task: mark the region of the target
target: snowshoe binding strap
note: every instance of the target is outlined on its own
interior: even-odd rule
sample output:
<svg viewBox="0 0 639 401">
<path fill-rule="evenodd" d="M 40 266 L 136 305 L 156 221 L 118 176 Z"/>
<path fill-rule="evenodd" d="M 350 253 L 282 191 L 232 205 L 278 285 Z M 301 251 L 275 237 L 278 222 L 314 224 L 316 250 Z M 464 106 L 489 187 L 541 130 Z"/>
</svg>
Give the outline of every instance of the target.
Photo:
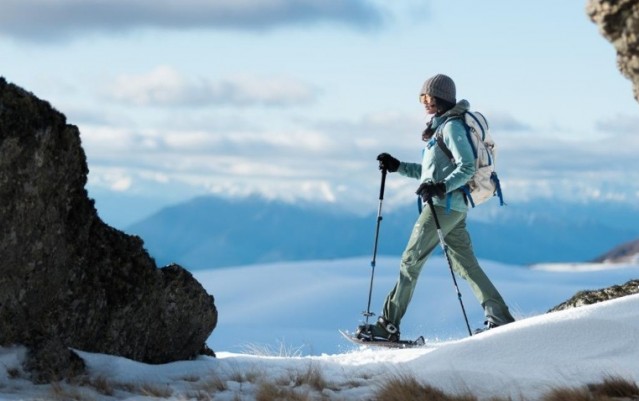
<svg viewBox="0 0 639 401">
<path fill-rule="evenodd" d="M 393 323 L 386 319 L 382 316 L 380 316 L 378 320 L 378 324 L 382 327 L 390 334 L 399 334 L 399 328 L 393 324 Z"/>
</svg>

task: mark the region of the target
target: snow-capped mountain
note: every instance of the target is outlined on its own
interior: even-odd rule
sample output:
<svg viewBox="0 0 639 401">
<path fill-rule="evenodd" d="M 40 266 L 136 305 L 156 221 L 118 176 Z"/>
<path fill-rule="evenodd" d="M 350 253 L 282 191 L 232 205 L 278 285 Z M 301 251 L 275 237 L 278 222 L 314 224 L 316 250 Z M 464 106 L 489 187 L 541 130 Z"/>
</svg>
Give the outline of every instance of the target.
<svg viewBox="0 0 639 401">
<path fill-rule="evenodd" d="M 618 246 L 606 253 L 594 259 L 594 262 L 623 263 L 630 263 L 639 264 L 639 239 L 624 243 Z"/>
</svg>

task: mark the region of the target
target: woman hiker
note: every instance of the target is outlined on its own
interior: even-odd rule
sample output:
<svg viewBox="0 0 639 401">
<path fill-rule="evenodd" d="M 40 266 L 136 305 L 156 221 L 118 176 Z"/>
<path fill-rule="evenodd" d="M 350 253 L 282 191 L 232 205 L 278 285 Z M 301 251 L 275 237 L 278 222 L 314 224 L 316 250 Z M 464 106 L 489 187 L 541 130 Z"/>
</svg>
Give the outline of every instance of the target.
<svg viewBox="0 0 639 401">
<path fill-rule="evenodd" d="M 485 330 L 506 324 L 514 321 L 501 295 L 478 264 L 466 226 L 467 203 L 463 191 L 459 190 L 475 173 L 475 161 L 472 149 L 461 119 L 446 120 L 450 117 L 462 114 L 470 108 L 466 100 L 456 101 L 456 89 L 452 78 L 439 73 L 424 82 L 419 99 L 425 107 L 426 113 L 432 116 L 421 138 L 427 143 L 421 164 L 401 162 L 386 152 L 377 157 L 380 168 L 409 177 L 419 179 L 420 183 L 417 192 L 425 204 L 431 198 L 447 247 L 452 269 L 469 283 L 474 295 L 482 306 L 485 314 Z M 424 207 L 414 226 L 401 260 L 399 279 L 386 298 L 381 316 L 375 324 L 363 325 L 358 328 L 356 336 L 364 340 L 400 341 L 400 324 L 411 300 L 420 273 L 425 262 L 439 242 L 435 220 L 429 207 Z M 435 134 L 439 130 L 442 134 L 444 142 L 452 154 L 454 163 L 445 155 L 435 139 Z"/>
</svg>

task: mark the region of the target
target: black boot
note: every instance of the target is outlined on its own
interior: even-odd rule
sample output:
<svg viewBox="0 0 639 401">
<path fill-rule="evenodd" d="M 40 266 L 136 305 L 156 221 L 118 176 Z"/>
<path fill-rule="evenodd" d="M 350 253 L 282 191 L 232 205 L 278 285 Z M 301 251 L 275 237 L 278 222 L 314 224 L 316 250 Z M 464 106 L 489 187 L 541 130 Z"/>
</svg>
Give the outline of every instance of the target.
<svg viewBox="0 0 639 401">
<path fill-rule="evenodd" d="M 368 341 L 387 341 L 396 342 L 400 340 L 400 335 L 399 328 L 388 320 L 380 316 L 376 324 L 372 325 L 373 324 L 363 325 L 359 326 L 356 332 L 356 337 Z"/>
</svg>

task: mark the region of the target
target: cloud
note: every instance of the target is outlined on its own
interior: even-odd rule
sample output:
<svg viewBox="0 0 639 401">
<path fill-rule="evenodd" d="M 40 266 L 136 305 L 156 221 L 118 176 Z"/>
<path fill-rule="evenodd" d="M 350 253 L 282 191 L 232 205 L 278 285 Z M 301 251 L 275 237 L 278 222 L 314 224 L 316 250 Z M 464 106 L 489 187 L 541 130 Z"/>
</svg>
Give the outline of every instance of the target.
<svg viewBox="0 0 639 401">
<path fill-rule="evenodd" d="M 288 117 L 274 127 L 252 119 L 254 126 L 250 129 L 242 128 L 241 119 L 250 118 L 254 113 L 248 110 L 244 113 L 237 113 L 239 128 L 224 124 L 212 127 L 186 125 L 160 126 L 144 130 L 134 130 L 115 127 L 82 127 L 82 134 L 94 186 L 144 192 L 145 188 L 181 188 L 185 198 L 204 193 L 233 196 L 247 196 L 253 194 L 290 201 L 299 200 L 332 202 L 348 209 L 363 211 L 373 210 L 377 198 L 380 178 L 375 157 L 380 151 L 388 151 L 404 161 L 418 161 L 422 145 L 418 132 L 424 124 L 423 119 L 407 113 L 388 112 L 372 113 L 349 119 L 314 120 L 307 116 Z M 539 197 L 560 197 L 568 199 L 636 199 L 636 189 L 631 183 L 639 180 L 639 173 L 634 172 L 639 136 L 628 135 L 616 137 L 604 136 L 588 140 L 553 136 L 532 129 L 513 135 L 493 135 L 498 142 L 497 168 L 504 187 L 506 200 L 514 202 Z M 387 182 L 387 205 L 390 210 L 415 201 L 416 181 L 394 175 Z"/>
<path fill-rule="evenodd" d="M 235 29 L 257 31 L 284 26 L 331 22 L 364 29 L 380 25 L 382 18 L 380 9 L 369 1 L 363 0 L 168 0 L 3 0 L 0 4 L 0 32 L 13 37 L 42 41 L 68 38 L 80 32 L 121 32 L 141 28 L 178 29 Z"/>
<path fill-rule="evenodd" d="M 610 134 L 624 134 L 636 136 L 639 132 L 639 117 L 627 115 L 618 115 L 604 120 L 600 120 L 595 123 L 595 128 L 599 131 Z"/>
<path fill-rule="evenodd" d="M 390 111 L 367 114 L 352 120 L 326 120 L 318 122 L 310 123 L 317 130 L 336 137 L 342 145 L 341 155 L 353 155 L 354 151 L 374 157 L 382 151 L 389 152 L 402 159 L 413 160 L 419 159 L 422 145 L 421 134 L 427 121 L 424 117 L 414 113 L 403 113 Z"/>
<path fill-rule="evenodd" d="M 502 131 L 512 131 L 516 132 L 531 131 L 531 126 L 524 122 L 517 119 L 511 115 L 507 113 L 501 113 L 497 112 L 495 113 L 491 113 L 485 116 L 489 118 L 489 125 L 491 130 Z"/>
<path fill-rule="evenodd" d="M 101 174 L 93 174 L 91 178 L 93 184 L 105 187 L 115 192 L 125 192 L 131 188 L 133 184 L 133 179 L 127 169 L 121 168 L 114 168 L 106 170 L 102 169 Z"/>
<path fill-rule="evenodd" d="M 564 137 L 548 135 L 542 135 L 538 132 L 530 132 L 517 137 L 509 136 L 500 136 L 500 157 L 516 164 L 543 167 L 552 174 L 561 174 L 564 170 L 579 171 L 591 171 L 600 173 L 613 171 L 622 178 L 625 170 L 635 170 L 639 140 L 639 135 L 607 134 L 601 134 L 595 137 L 585 135 L 581 137 Z M 536 167 L 533 171 L 539 171 Z"/>
<path fill-rule="evenodd" d="M 90 168 L 90 187 L 141 193 L 157 192 L 153 196 L 179 188 L 185 198 L 204 193 L 243 196 L 252 194 L 292 201 L 297 200 L 335 202 L 342 202 L 347 198 L 367 197 L 373 192 L 367 191 L 370 179 L 376 182 L 379 178 L 375 157 L 379 150 L 371 150 L 369 140 L 376 140 L 370 132 L 382 132 L 391 135 L 387 130 L 396 119 L 390 116 L 368 116 L 339 128 L 337 120 L 329 124 L 332 129 L 319 129 L 322 124 L 307 120 L 291 119 L 288 125 L 276 129 L 267 125 L 250 130 L 213 128 L 197 130 L 159 127 L 141 130 L 114 126 L 83 126 L 80 132 Z"/>
<path fill-rule="evenodd" d="M 159 66 L 147 73 L 138 75 L 121 75 L 107 88 L 107 96 L 119 101 L 140 106 L 159 106 L 163 107 L 221 105 L 244 106 L 256 105 L 279 106 L 309 104 L 316 100 L 318 91 L 309 85 L 289 78 L 275 77 L 259 77 L 244 75 L 238 75 L 213 82 L 203 78 L 188 78 L 169 66 Z"/>
<path fill-rule="evenodd" d="M 313 175 L 313 168 L 317 168 L 317 163 L 334 163 L 325 159 L 346 145 L 321 132 L 294 126 L 281 131 L 270 130 L 248 131 L 199 131 L 154 129 L 136 130 L 115 127 L 85 126 L 82 130 L 81 136 L 90 164 L 122 168 L 133 167 L 145 170 L 156 171 L 167 176 L 172 174 L 196 172 L 206 175 L 216 174 L 263 175 L 274 177 L 297 176 L 301 174 Z"/>
</svg>

